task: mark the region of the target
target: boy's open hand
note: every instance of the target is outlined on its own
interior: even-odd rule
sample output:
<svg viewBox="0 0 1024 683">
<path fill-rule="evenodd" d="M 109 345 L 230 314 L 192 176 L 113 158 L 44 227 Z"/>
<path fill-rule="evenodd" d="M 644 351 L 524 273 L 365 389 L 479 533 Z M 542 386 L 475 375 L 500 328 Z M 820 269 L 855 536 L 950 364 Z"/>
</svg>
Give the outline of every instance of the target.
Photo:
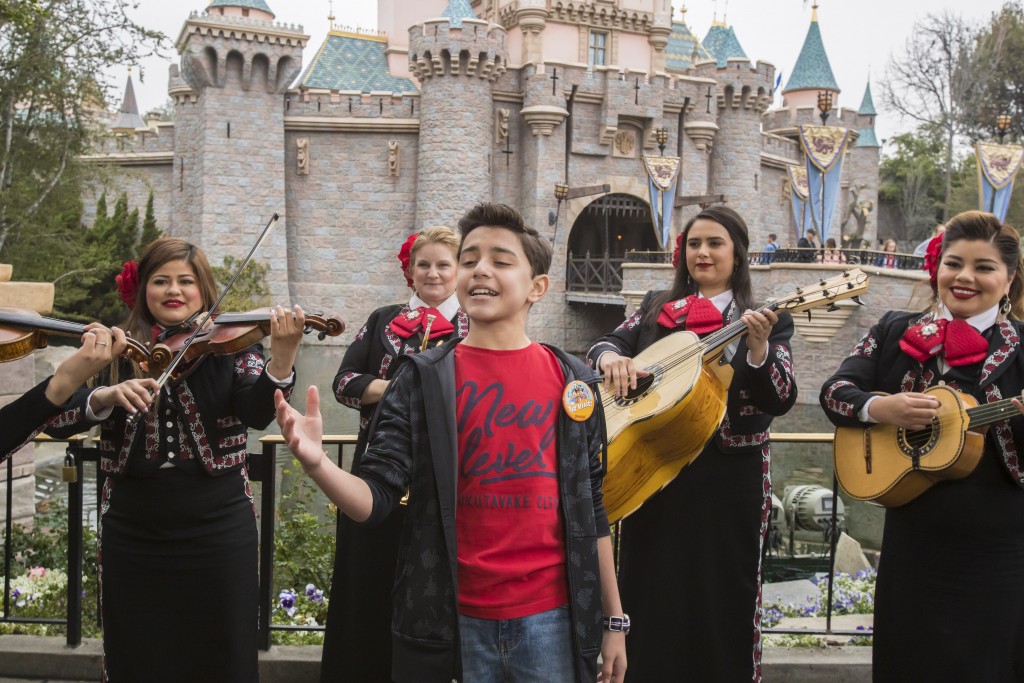
<svg viewBox="0 0 1024 683">
<path fill-rule="evenodd" d="M 280 388 L 275 391 L 276 418 L 288 447 L 300 462 L 307 474 L 319 467 L 325 455 L 322 445 L 323 426 L 319 406 L 319 394 L 316 386 L 312 384 L 307 391 L 306 402 L 306 415 L 301 414 L 287 403 Z"/>
<path fill-rule="evenodd" d="M 598 679 L 599 683 L 623 683 L 627 663 L 626 656 L 626 633 L 614 631 L 605 631 L 603 638 L 601 657 L 602 657 L 602 667 Z"/>
</svg>

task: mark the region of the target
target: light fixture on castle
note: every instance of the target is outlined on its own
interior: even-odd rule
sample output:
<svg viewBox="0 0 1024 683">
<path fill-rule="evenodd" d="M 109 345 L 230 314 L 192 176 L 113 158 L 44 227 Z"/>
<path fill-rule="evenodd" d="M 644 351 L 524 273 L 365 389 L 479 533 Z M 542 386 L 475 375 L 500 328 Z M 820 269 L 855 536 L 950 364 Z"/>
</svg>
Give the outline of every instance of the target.
<svg viewBox="0 0 1024 683">
<path fill-rule="evenodd" d="M 664 151 L 668 140 L 669 134 L 667 129 L 663 127 L 656 129 L 655 134 L 656 140 L 660 151 L 660 155 L 664 157 Z"/>
<path fill-rule="evenodd" d="M 997 133 L 999 138 L 999 142 L 1001 145 L 1012 123 L 1012 117 L 1008 114 L 1000 114 L 996 119 Z"/>
<path fill-rule="evenodd" d="M 833 105 L 833 93 L 830 91 L 820 91 L 817 95 L 817 106 L 823 127 L 826 124 Z"/>
</svg>

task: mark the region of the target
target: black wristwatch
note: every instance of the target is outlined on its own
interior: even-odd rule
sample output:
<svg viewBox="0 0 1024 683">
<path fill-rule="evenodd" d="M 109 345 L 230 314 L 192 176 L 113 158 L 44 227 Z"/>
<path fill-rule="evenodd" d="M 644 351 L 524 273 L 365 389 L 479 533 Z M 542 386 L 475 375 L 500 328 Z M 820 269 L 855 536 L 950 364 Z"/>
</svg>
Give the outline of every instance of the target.
<svg viewBox="0 0 1024 683">
<path fill-rule="evenodd" d="M 629 634 L 631 623 L 630 618 L 628 614 L 623 613 L 622 616 L 618 616 L 602 617 L 602 623 L 605 630 L 621 632 L 625 634 Z"/>
</svg>

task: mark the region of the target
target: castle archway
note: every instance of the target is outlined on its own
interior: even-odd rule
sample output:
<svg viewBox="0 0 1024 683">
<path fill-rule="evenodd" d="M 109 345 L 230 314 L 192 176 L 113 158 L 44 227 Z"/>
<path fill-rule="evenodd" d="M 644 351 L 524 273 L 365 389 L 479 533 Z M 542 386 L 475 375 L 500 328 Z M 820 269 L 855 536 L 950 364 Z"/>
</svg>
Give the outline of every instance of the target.
<svg viewBox="0 0 1024 683">
<path fill-rule="evenodd" d="M 605 293 L 618 293 L 622 287 L 622 264 L 628 251 L 656 251 L 661 248 L 653 228 L 649 204 L 635 195 L 623 193 L 611 193 L 588 203 L 577 215 L 569 234 L 566 291 Z"/>
</svg>

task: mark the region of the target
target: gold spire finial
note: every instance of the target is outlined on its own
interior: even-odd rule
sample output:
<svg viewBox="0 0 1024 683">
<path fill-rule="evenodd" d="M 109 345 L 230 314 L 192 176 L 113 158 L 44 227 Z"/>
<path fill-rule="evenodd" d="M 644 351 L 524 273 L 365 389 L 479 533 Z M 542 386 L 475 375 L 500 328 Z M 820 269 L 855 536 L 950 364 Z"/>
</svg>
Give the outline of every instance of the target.
<svg viewBox="0 0 1024 683">
<path fill-rule="evenodd" d="M 815 23 L 818 22 L 817 9 L 818 11 L 818 4 L 816 0 L 812 5 L 812 16 L 811 21 Z"/>
<path fill-rule="evenodd" d="M 333 0 L 329 0 L 329 14 L 328 19 L 330 28 L 333 29 L 336 17 L 334 16 L 333 7 Z"/>
</svg>

